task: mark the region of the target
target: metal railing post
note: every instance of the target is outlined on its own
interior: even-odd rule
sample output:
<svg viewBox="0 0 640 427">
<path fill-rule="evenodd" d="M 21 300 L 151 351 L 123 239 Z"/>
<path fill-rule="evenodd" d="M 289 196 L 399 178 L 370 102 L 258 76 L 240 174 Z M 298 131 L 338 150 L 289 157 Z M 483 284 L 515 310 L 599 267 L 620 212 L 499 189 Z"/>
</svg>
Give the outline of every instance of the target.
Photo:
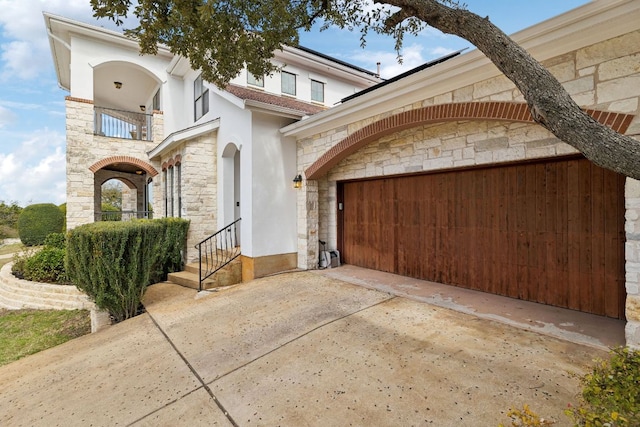
<svg viewBox="0 0 640 427">
<path fill-rule="evenodd" d="M 202 290 L 204 281 L 213 274 L 227 265 L 241 254 L 240 247 L 233 240 L 233 236 L 237 236 L 237 228 L 242 218 L 238 218 L 237 220 L 214 233 L 194 246 L 198 249 L 199 257 L 199 290 Z M 206 267 L 203 271 L 203 257 L 206 257 Z M 205 251 L 203 255 L 202 248 L 203 244 L 205 247 Z M 219 241 L 217 237 L 224 233 Z M 208 261 L 211 257 L 211 263 Z"/>
</svg>

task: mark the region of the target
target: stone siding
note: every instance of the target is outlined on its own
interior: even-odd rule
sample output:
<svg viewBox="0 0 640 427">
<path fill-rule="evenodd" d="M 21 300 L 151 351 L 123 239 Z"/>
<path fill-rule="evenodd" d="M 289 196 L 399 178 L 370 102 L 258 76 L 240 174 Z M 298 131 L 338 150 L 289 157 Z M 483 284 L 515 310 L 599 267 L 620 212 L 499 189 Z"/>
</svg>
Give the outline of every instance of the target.
<svg viewBox="0 0 640 427">
<path fill-rule="evenodd" d="M 156 171 L 160 171 L 160 164 L 149 161 L 146 152 L 162 141 L 163 136 L 161 114 L 154 114 L 154 137 L 154 141 L 142 141 L 107 137 L 94 135 L 94 107 L 92 101 L 67 97 L 66 102 L 66 120 L 67 142 L 66 157 L 67 179 L 67 228 L 71 229 L 79 225 L 94 222 L 96 206 L 94 185 L 97 185 L 94 173 L 90 168 L 106 159 L 115 157 L 134 158 L 137 162 L 150 165 Z M 160 192 L 154 191 L 154 197 L 162 196 Z M 154 181 L 154 189 L 156 185 L 157 177 Z M 155 209 L 157 201 L 153 201 Z"/>
<path fill-rule="evenodd" d="M 553 157 L 577 153 L 575 149 L 559 140 L 539 125 L 512 121 L 460 120 L 419 125 L 378 138 L 342 160 L 330 169 L 329 173 L 316 180 L 305 180 L 305 190 L 299 194 L 299 267 L 316 269 L 318 256 L 318 240 L 327 240 L 329 249 L 337 245 L 336 181 L 396 175 Z M 640 30 L 632 33 L 550 59 L 544 63 L 561 82 L 581 107 L 628 114 L 635 116 L 625 132 L 630 135 L 640 135 Z M 404 112 L 416 110 L 430 106 L 466 102 L 495 101 L 524 102 L 522 95 L 506 77 L 498 76 L 364 119 L 298 141 L 298 166 L 305 171 L 324 154 L 361 129 Z M 640 221 L 640 185 L 633 180 L 627 180 L 627 319 L 627 344 L 636 346 L 640 345 Z"/>
<path fill-rule="evenodd" d="M 626 316 L 627 320 L 626 331 L 627 344 L 640 349 L 640 182 L 631 178 L 627 178 L 625 188 L 625 205 L 626 209 L 625 220 L 626 244 L 625 249 L 626 267 Z"/>
<path fill-rule="evenodd" d="M 197 260 L 197 250 L 194 246 L 203 239 L 217 231 L 217 221 L 216 217 L 217 207 L 217 161 L 216 157 L 217 149 L 217 134 L 214 132 L 183 143 L 173 150 L 162 155 L 161 163 L 163 164 L 175 161 L 179 157 L 181 166 L 181 188 L 182 206 L 181 217 L 190 220 L 190 225 L 187 240 L 187 251 L 186 258 L 187 262 L 193 262 Z M 164 213 L 164 189 L 163 178 L 159 178 L 157 191 L 154 186 L 154 194 L 158 193 L 160 201 L 159 212 Z M 177 200 L 175 206 L 177 210 Z"/>
</svg>

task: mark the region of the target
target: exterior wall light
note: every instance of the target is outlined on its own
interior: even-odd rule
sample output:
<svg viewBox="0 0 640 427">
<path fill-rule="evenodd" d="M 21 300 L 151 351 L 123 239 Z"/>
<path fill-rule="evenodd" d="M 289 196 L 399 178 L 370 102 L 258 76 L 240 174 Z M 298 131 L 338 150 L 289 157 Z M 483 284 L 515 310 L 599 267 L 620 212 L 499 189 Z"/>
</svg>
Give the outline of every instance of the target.
<svg viewBox="0 0 640 427">
<path fill-rule="evenodd" d="M 144 105 L 140 105 L 139 107 L 141 112 L 146 112 L 146 106 Z"/>
<path fill-rule="evenodd" d="M 113 82 L 116 89 L 121 89 L 122 85 L 122 83 L 118 81 L 115 81 Z"/>
<path fill-rule="evenodd" d="M 293 179 L 294 187 L 294 188 L 298 189 L 302 187 L 302 178 L 300 174 L 299 174 Z"/>
</svg>

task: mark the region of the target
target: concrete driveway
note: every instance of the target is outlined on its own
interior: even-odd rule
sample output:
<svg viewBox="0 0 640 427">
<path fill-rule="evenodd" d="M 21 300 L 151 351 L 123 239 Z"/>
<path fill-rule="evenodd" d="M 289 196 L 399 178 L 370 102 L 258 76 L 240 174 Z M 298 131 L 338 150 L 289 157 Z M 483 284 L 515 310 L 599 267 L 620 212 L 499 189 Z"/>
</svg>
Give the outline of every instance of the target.
<svg viewBox="0 0 640 427">
<path fill-rule="evenodd" d="M 577 380 L 568 373 L 582 373 L 593 358 L 607 356 L 603 350 L 573 343 L 349 283 L 312 272 L 298 272 L 260 279 L 221 292 L 197 295 L 194 291 L 167 283 L 152 285 L 145 296 L 146 314 L 0 368 L 0 426 L 181 426 L 239 425 L 244 426 L 493 426 L 508 421 L 505 415 L 509 408 L 527 403 L 540 415 L 558 420 L 558 425 L 571 425 L 562 412 L 569 402 L 576 402 Z"/>
</svg>

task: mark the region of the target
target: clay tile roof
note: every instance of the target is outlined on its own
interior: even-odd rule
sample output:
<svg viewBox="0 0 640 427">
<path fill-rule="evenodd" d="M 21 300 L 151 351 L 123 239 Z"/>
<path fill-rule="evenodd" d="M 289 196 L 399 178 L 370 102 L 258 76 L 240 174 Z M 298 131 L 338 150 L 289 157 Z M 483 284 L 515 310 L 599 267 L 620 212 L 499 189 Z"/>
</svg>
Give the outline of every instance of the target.
<svg viewBox="0 0 640 427">
<path fill-rule="evenodd" d="M 258 90 L 256 90 L 231 84 L 226 87 L 226 91 L 243 100 L 249 100 L 286 108 L 300 112 L 303 115 L 311 115 L 325 110 L 326 107 L 321 106 L 310 103 L 297 100 L 289 97 L 277 95 Z"/>
</svg>

